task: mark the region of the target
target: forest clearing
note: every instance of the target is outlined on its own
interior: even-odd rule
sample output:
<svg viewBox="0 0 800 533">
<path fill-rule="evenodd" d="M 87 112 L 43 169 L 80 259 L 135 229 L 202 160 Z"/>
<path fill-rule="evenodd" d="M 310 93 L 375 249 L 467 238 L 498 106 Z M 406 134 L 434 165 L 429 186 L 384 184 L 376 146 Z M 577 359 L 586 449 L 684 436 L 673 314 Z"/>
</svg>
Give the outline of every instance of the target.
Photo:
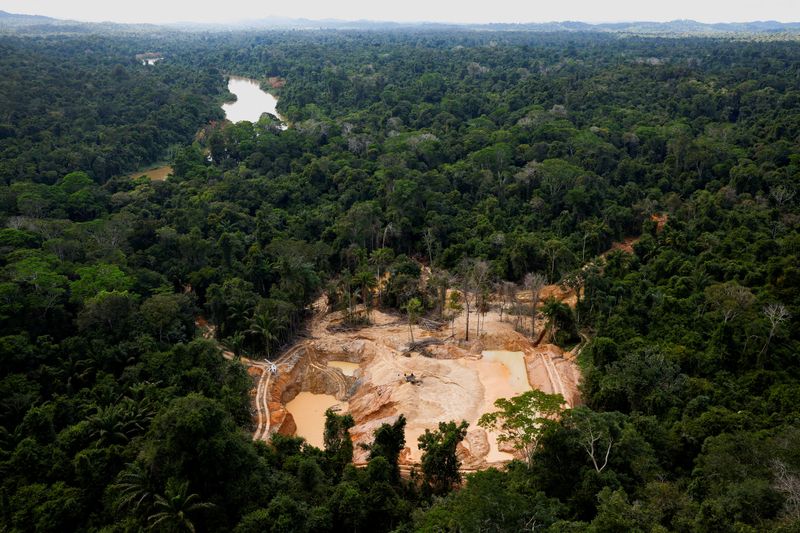
<svg viewBox="0 0 800 533">
<path fill-rule="evenodd" d="M 580 404 L 578 388 L 580 375 L 573 355 L 552 344 L 537 344 L 516 330 L 508 313 L 503 319 L 497 309 L 485 313 L 479 338 L 463 342 L 466 316 L 455 318 L 453 328 L 446 325 L 434 330 L 412 325 L 417 344 L 429 345 L 419 350 L 409 350 L 409 331 L 406 319 L 399 314 L 372 310 L 370 324 L 356 329 L 336 330 L 344 316 L 344 312 L 316 313 L 309 326 L 309 336 L 300 340 L 277 359 L 278 371 L 275 376 L 261 363 L 256 363 L 260 377 L 254 394 L 257 428 L 254 438 L 266 440 L 273 434 L 309 436 L 296 430 L 309 427 L 305 420 L 298 425 L 297 419 L 312 416 L 320 426 L 313 431 L 321 436 L 324 417 L 307 414 L 306 409 L 313 410 L 313 399 L 304 398 L 304 409 L 293 412 L 290 405 L 299 394 L 312 393 L 323 403 L 336 399 L 339 408 L 352 414 L 357 424 L 350 432 L 356 445 L 355 464 L 366 464 L 367 454 L 357 446 L 370 443 L 373 433 L 381 424 L 391 423 L 402 413 L 407 418 L 407 445 L 400 458 L 403 465 L 419 464 L 421 453 L 416 446 L 417 437 L 442 421 L 463 419 L 470 423 L 470 429 L 458 452 L 463 468 L 472 470 L 505 463 L 514 457 L 514 449 L 508 446 L 499 450 L 495 436 L 476 425 L 478 417 L 491 410 L 496 399 L 515 395 L 532 388 L 563 395 L 567 408 Z M 575 305 L 575 294 L 556 285 L 542 287 L 541 294 Z M 523 363 L 522 387 L 512 365 L 493 358 L 493 350 L 519 356 Z M 342 362 L 358 364 L 358 370 L 349 376 L 339 367 Z M 315 309 L 326 309 L 327 305 L 323 297 L 314 304 Z M 529 301 L 530 295 L 522 291 L 519 302 Z M 321 446 L 320 438 L 313 438 L 310 443 Z"/>
</svg>

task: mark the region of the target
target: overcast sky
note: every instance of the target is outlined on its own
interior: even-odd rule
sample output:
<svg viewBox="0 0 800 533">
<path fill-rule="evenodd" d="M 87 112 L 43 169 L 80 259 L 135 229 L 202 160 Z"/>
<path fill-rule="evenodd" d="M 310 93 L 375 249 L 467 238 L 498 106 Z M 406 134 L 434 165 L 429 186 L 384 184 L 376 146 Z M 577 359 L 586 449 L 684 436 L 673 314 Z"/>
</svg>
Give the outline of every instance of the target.
<svg viewBox="0 0 800 533">
<path fill-rule="evenodd" d="M 290 0 L 282 2 L 246 0 L 0 0 L 0 9 L 14 13 L 37 14 L 84 21 L 145 22 L 156 23 L 183 21 L 210 22 L 228 22 L 272 16 L 301 17 L 313 19 L 334 18 L 349 20 L 363 19 L 389 21 L 484 22 L 541 22 L 571 20 L 590 22 L 636 21 L 667 21 L 677 19 L 692 19 L 704 22 L 734 22 L 760 20 L 800 21 L 800 0 L 486 0 L 482 2 L 471 0 L 400 0 L 396 1 L 374 0 Z"/>
</svg>

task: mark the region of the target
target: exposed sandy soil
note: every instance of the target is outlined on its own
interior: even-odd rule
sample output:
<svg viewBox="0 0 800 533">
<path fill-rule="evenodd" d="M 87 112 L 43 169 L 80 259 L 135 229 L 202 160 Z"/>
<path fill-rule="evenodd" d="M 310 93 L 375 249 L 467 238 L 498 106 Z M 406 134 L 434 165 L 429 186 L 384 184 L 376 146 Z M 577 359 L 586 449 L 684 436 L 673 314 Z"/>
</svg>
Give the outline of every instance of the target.
<svg viewBox="0 0 800 533">
<path fill-rule="evenodd" d="M 458 451 L 465 469 L 481 468 L 511 459 L 510 449 L 498 449 L 495 435 L 489 435 L 475 424 L 481 415 L 492 409 L 495 399 L 517 395 L 530 387 L 563 394 L 567 407 L 580 402 L 577 387 L 580 376 L 571 356 L 554 345 L 534 346 L 530 339 L 515 331 L 506 314 L 502 322 L 497 309 L 486 314 L 480 337 L 475 339 L 475 314 L 470 317 L 470 343 L 463 342 L 465 321 L 464 314 L 455 321 L 455 340 L 449 325 L 433 332 L 414 326 L 415 341 L 436 339 L 442 344 L 426 346 L 427 353 L 407 352 L 410 340 L 408 325 L 402 316 L 372 311 L 372 325 L 355 331 L 333 332 L 328 328 L 340 322 L 341 313 L 324 313 L 325 301 L 320 299 L 316 305 L 318 313 L 310 325 L 310 337 L 299 342 L 280 358 L 278 375 L 259 380 L 257 404 L 267 406 L 269 413 L 258 413 L 260 419 L 269 419 L 256 438 L 266 438 L 272 433 L 294 434 L 298 427 L 307 427 L 308 420 L 294 420 L 307 415 L 294 409 L 290 412 L 285 408 L 301 391 L 333 395 L 354 417 L 357 425 L 351 430 L 356 450 L 354 461 L 358 464 L 366 461 L 366 454 L 357 444 L 371 442 L 373 431 L 383 423 L 392 423 L 401 413 L 407 417 L 406 447 L 400 459 L 403 464 L 416 464 L 421 456 L 416 439 L 427 429 L 435 429 L 440 421 L 465 420 L 470 423 L 469 433 Z M 575 295 L 555 286 L 547 286 L 541 300 L 551 294 L 568 303 L 574 302 Z M 347 361 L 360 364 L 352 376 L 345 375 L 340 368 L 328 366 L 327 361 Z M 518 354 L 481 355 L 488 350 L 512 351 Z M 416 383 L 408 382 L 404 376 L 414 374 Z M 304 395 L 305 402 L 313 399 Z"/>
<path fill-rule="evenodd" d="M 267 80 L 268 84 L 274 89 L 278 89 L 283 88 L 286 82 L 287 81 L 283 78 L 279 77 L 269 77 Z"/>
<path fill-rule="evenodd" d="M 610 249 L 602 254 L 601 257 L 606 257 L 611 251 L 620 250 L 629 254 L 634 254 L 634 245 L 642 238 L 637 236 L 638 237 L 628 237 L 621 241 L 613 243 Z M 669 219 L 669 216 L 666 212 L 661 214 L 654 214 L 650 216 L 650 220 L 656 223 L 656 232 L 660 233 Z"/>
<path fill-rule="evenodd" d="M 655 214 L 651 215 L 650 219 L 656 223 L 656 231 L 661 232 L 669 219 L 669 215 L 666 213 L 659 214 Z"/>
<path fill-rule="evenodd" d="M 634 254 L 634 245 L 641 239 L 638 237 L 627 237 L 623 241 L 614 243 L 609 251 L 601 255 L 604 257 L 613 251 L 620 250 L 626 253 L 630 254 Z"/>
<path fill-rule="evenodd" d="M 173 169 L 170 165 L 166 165 L 138 171 L 126 175 L 132 179 L 133 179 L 145 176 L 154 181 L 162 181 L 166 179 L 168 175 L 172 174 Z"/>
</svg>

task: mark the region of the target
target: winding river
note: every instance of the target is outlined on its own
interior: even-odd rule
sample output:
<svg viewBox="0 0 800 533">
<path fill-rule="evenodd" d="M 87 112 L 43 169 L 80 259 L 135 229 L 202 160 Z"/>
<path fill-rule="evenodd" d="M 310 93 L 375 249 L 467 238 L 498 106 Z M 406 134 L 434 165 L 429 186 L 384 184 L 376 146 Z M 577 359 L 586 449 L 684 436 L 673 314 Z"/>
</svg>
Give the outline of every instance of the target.
<svg viewBox="0 0 800 533">
<path fill-rule="evenodd" d="M 276 97 L 262 90 L 256 80 L 235 76 L 230 76 L 227 89 L 237 97 L 236 102 L 226 103 L 221 106 L 227 119 L 234 123 L 244 121 L 257 122 L 264 112 L 277 116 L 280 121 L 285 122 L 276 109 L 278 101 Z M 283 124 L 282 129 L 287 128 Z"/>
</svg>

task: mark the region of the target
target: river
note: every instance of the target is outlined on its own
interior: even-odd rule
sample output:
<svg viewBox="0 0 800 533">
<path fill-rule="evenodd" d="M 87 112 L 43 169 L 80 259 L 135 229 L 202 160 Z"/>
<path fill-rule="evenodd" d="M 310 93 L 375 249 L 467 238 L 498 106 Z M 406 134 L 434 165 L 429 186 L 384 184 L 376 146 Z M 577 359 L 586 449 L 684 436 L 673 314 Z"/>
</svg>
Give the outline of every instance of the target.
<svg viewBox="0 0 800 533">
<path fill-rule="evenodd" d="M 227 119 L 234 123 L 244 121 L 257 122 L 264 112 L 274 115 L 282 122 L 286 121 L 276 110 L 278 99 L 274 96 L 262 90 L 256 80 L 235 76 L 230 76 L 227 89 L 237 97 L 236 102 L 226 103 L 221 106 Z M 282 129 L 286 128 L 285 124 Z"/>
</svg>

